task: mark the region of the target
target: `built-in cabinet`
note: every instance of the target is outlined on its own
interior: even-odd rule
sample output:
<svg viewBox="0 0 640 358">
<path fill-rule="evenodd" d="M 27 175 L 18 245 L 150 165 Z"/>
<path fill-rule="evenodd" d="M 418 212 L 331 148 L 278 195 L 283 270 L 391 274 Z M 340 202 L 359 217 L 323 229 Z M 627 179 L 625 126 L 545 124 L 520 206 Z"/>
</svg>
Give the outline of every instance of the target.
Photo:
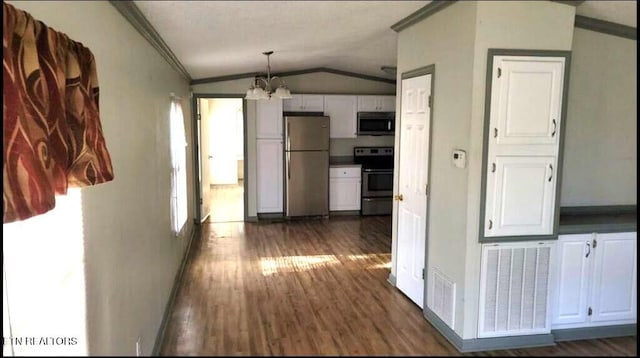
<svg viewBox="0 0 640 358">
<path fill-rule="evenodd" d="M 628 233 L 582 234 L 560 235 L 557 244 L 557 254 L 554 264 L 555 278 L 554 286 L 552 328 L 557 329 L 635 323 L 637 318 L 637 231 Z"/>
<path fill-rule="evenodd" d="M 257 213 L 279 213 L 283 212 L 283 136 L 282 132 L 283 126 L 283 102 L 279 99 L 266 100 L 256 101 L 257 172 Z"/>
<path fill-rule="evenodd" d="M 263 139 L 257 141 L 257 213 L 283 213 L 283 144 L 281 139 Z"/>
<path fill-rule="evenodd" d="M 324 114 L 330 117 L 330 138 L 357 138 L 357 96 L 353 95 L 324 95 Z"/>
<path fill-rule="evenodd" d="M 396 105 L 396 96 L 372 95 L 362 95 L 357 97 L 357 111 L 366 112 L 394 112 Z"/>
<path fill-rule="evenodd" d="M 348 211 L 360 210 L 361 198 L 361 166 L 342 166 L 340 167 L 330 167 L 330 174 L 329 191 L 330 195 L 329 202 L 330 211 Z"/>
<path fill-rule="evenodd" d="M 272 99 L 256 101 L 256 139 L 283 139 L 283 101 L 280 99 Z"/>
<path fill-rule="evenodd" d="M 283 107 L 284 111 L 297 111 L 318 112 L 322 112 L 324 109 L 324 95 L 308 94 L 294 94 L 291 99 L 285 99 Z"/>
<path fill-rule="evenodd" d="M 554 219 L 557 208 L 556 193 L 558 186 L 558 156 L 559 152 L 565 57 L 513 56 L 494 56 L 491 81 L 490 109 L 487 138 L 488 151 L 487 155 L 484 229 L 484 237 L 550 235 L 554 234 Z"/>
</svg>

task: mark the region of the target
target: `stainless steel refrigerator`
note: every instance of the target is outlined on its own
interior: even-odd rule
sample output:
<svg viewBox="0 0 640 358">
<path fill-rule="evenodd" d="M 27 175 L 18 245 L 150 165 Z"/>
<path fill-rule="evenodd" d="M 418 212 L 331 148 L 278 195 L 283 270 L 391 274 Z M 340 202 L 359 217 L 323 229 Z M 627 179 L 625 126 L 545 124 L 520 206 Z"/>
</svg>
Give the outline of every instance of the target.
<svg viewBox="0 0 640 358">
<path fill-rule="evenodd" d="M 284 116 L 285 134 L 285 213 L 287 217 L 302 216 L 327 216 L 329 212 L 329 116 Z"/>
</svg>

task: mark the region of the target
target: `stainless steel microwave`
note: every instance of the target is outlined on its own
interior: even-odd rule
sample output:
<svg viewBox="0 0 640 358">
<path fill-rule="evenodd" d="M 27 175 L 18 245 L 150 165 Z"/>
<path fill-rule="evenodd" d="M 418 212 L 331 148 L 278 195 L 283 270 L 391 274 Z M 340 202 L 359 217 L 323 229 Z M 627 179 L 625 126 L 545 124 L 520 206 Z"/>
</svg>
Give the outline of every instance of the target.
<svg viewBox="0 0 640 358">
<path fill-rule="evenodd" d="M 357 112 L 357 135 L 373 135 L 377 136 L 384 135 L 394 135 L 395 131 L 395 112 Z"/>
</svg>

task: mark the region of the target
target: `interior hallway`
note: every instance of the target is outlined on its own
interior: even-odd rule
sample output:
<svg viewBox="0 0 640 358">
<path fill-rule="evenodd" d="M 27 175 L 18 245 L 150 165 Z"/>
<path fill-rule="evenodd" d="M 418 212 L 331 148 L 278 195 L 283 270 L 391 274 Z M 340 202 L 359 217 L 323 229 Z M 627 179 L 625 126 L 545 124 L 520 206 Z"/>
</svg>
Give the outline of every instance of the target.
<svg viewBox="0 0 640 358">
<path fill-rule="evenodd" d="M 386 281 L 390 270 L 391 216 L 383 217 L 339 217 L 328 220 L 312 220 L 270 223 L 204 223 L 200 237 L 194 239 L 181 286 L 178 290 L 174 309 L 169 317 L 164 341 L 160 351 L 163 355 L 461 355 L 458 351 L 425 320 L 420 309 Z M 595 340 L 563 342 L 551 347 L 483 352 L 468 355 L 548 356 L 553 355 L 595 356 L 614 355 L 636 356 L 636 336 Z"/>
<path fill-rule="evenodd" d="M 242 179 L 239 179 L 237 184 L 214 184 L 210 185 L 211 191 L 211 212 L 207 221 L 211 223 L 236 222 L 244 220 L 244 184 Z"/>
</svg>

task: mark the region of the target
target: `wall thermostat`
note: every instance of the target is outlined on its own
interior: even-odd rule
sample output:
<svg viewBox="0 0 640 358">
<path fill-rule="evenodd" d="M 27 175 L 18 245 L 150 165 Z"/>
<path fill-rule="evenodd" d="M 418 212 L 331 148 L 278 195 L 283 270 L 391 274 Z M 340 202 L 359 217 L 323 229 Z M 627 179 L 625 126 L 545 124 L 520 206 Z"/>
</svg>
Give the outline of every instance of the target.
<svg viewBox="0 0 640 358">
<path fill-rule="evenodd" d="M 458 168 L 465 168 L 466 166 L 466 154 L 464 150 L 458 150 L 458 149 L 453 151 L 453 164 Z"/>
</svg>

